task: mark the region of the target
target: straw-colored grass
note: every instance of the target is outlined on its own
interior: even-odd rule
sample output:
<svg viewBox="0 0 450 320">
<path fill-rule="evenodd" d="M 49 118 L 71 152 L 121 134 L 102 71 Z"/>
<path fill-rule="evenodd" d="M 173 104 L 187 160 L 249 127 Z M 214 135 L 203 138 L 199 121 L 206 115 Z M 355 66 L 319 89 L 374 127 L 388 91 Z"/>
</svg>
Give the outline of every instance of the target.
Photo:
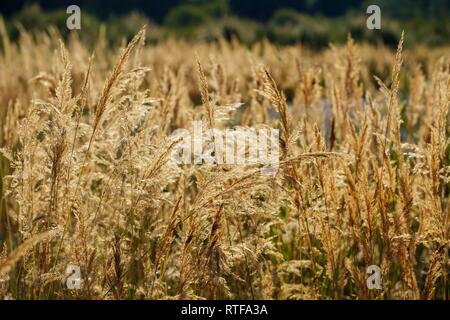
<svg viewBox="0 0 450 320">
<path fill-rule="evenodd" d="M 278 48 L 265 41 L 250 48 L 231 42 L 189 44 L 175 39 L 151 46 L 143 44 L 145 29 L 120 50 L 108 48 L 100 37 L 95 48 L 86 48 L 76 36 L 63 44 L 55 30 L 33 36 L 23 31 L 17 44 L 10 42 L 0 22 L 4 46 L 0 56 L 1 175 L 0 238 L 0 298 L 51 299 L 167 299 L 190 298 L 225 299 L 449 299 L 449 184 L 448 111 L 450 100 L 450 76 L 448 51 L 434 50 L 403 51 L 403 37 L 396 53 L 382 47 L 359 46 L 349 37 L 347 46 L 333 46 L 319 54 L 298 45 Z M 270 127 L 280 129 L 280 168 L 276 175 L 262 175 L 257 165 L 177 165 L 168 160 L 175 143 L 169 136 L 177 128 L 191 129 L 195 120 L 202 120 L 210 127 Z M 83 280 L 80 290 L 67 290 L 65 269 L 69 263 L 80 266 Z M 381 266 L 382 290 L 368 290 L 366 268 L 371 265 Z M 218 117 L 229 105 L 244 105 L 229 114 L 227 122 Z"/>
</svg>

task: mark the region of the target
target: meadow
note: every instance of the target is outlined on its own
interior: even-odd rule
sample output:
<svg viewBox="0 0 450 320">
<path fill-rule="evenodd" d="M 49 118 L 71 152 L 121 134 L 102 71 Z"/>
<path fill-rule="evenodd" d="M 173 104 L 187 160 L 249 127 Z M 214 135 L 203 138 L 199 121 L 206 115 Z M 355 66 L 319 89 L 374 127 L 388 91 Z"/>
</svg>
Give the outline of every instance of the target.
<svg viewBox="0 0 450 320">
<path fill-rule="evenodd" d="M 1 184 L 0 231 L 0 299 L 448 299 L 450 293 L 449 272 L 449 188 L 450 168 L 448 112 L 450 101 L 450 57 L 448 48 L 425 48 L 403 49 L 409 35 L 402 36 L 396 49 L 357 43 L 349 36 L 346 45 L 334 45 L 317 52 L 300 45 L 278 46 L 264 40 L 248 47 L 237 40 L 195 43 L 170 39 L 146 46 L 144 29 L 119 47 L 109 47 L 101 33 L 94 46 L 87 45 L 74 33 L 64 42 L 56 29 L 32 35 L 23 29 L 17 42 L 11 42 L 0 20 L 2 47 L 0 54 L 0 166 Z M 170 134 L 177 129 L 191 130 L 193 121 L 203 121 L 211 128 L 279 128 L 280 167 L 276 175 L 263 175 L 258 164 L 174 164 L 169 157 L 176 143 Z M 366 269 L 373 264 L 381 268 L 381 290 L 368 290 Z M 80 289 L 67 289 L 67 265 L 79 265 L 82 279 Z"/>
</svg>

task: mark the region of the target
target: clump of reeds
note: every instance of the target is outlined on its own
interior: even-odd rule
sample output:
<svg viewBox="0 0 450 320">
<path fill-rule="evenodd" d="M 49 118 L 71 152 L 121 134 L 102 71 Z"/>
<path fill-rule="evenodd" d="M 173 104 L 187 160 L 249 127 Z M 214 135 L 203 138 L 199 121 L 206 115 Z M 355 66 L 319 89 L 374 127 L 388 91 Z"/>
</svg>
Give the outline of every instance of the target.
<svg viewBox="0 0 450 320">
<path fill-rule="evenodd" d="M 357 45 L 350 36 L 345 47 L 334 46 L 318 54 L 297 46 L 276 48 L 267 41 L 249 48 L 234 42 L 188 44 L 174 39 L 147 48 L 143 29 L 123 49 L 111 50 L 99 39 L 97 48 L 87 48 L 76 36 L 63 44 L 55 31 L 33 37 L 23 30 L 17 44 L 10 41 L 0 21 L 3 50 L 0 55 L 1 188 L 0 219 L 0 298 L 29 299 L 163 299 L 186 298 L 235 299 L 449 299 L 449 169 L 448 110 L 450 102 L 450 82 L 449 57 L 436 58 L 441 51 L 429 50 L 425 56 L 403 49 L 403 35 L 396 52 Z M 257 165 L 177 165 L 169 160 L 176 143 L 170 135 L 177 128 L 191 129 L 195 120 L 204 120 L 207 128 L 268 127 L 280 129 L 280 167 L 275 175 L 262 175 Z M 81 267 L 82 285 L 79 290 L 66 289 L 66 269 L 69 264 Z M 371 265 L 381 266 L 382 290 L 368 290 L 366 268 Z"/>
</svg>

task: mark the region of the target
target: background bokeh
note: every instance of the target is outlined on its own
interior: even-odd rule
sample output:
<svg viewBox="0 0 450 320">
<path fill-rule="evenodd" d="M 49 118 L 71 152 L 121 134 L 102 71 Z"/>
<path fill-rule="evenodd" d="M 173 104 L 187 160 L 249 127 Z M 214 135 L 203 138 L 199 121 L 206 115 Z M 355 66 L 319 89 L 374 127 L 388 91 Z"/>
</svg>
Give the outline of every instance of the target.
<svg viewBox="0 0 450 320">
<path fill-rule="evenodd" d="M 335 43 L 344 42 L 349 32 L 357 41 L 366 41 L 375 44 L 382 42 L 389 46 L 395 46 L 403 29 L 407 33 L 408 45 L 441 46 L 450 42 L 450 0 L 338 0 L 334 1 L 324 0 L 262 0 L 258 1 L 242 0 L 109 0 L 47 0 L 33 1 L 20 0 L 0 2 L 0 11 L 6 22 L 8 30 L 12 38 L 17 37 L 21 26 L 27 30 L 45 30 L 51 25 L 56 25 L 65 37 L 70 32 L 65 26 L 67 16 L 65 9 L 72 4 L 80 6 L 82 13 L 82 28 L 79 32 L 81 39 L 88 41 L 96 38 L 102 24 L 106 25 L 105 31 L 109 42 L 118 42 L 131 37 L 144 24 L 149 25 L 147 39 L 151 44 L 171 37 L 183 38 L 192 41 L 213 41 L 221 37 L 229 39 L 234 37 L 246 44 L 251 44 L 264 38 L 281 45 L 301 42 L 313 48 L 319 49 L 327 46 L 331 42 Z M 382 11 L 382 30 L 367 30 L 366 25 L 366 8 L 372 4 L 379 5 Z"/>
</svg>

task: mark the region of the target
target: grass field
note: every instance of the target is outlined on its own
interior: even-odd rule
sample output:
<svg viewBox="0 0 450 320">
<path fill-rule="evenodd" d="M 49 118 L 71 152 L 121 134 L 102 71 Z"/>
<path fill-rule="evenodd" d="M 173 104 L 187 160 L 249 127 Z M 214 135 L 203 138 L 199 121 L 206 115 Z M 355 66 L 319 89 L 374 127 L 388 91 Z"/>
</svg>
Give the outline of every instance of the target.
<svg viewBox="0 0 450 320">
<path fill-rule="evenodd" d="M 32 36 L 23 30 L 18 42 L 12 44 L 0 22 L 3 49 L 0 54 L 1 187 L 0 228 L 0 299 L 449 299 L 449 188 L 450 168 L 448 112 L 450 101 L 450 58 L 448 48 L 403 50 L 403 37 L 396 52 L 382 46 L 357 45 L 350 36 L 346 45 L 315 52 L 299 45 L 278 47 L 265 40 L 249 48 L 237 42 L 193 43 L 170 39 L 155 45 L 144 45 L 143 30 L 120 48 L 109 48 L 101 36 L 94 47 L 87 47 L 75 36 L 63 43 L 55 29 Z M 169 160 L 175 143 L 170 134 L 181 127 L 190 130 L 195 120 L 203 120 L 210 128 L 267 127 L 280 129 L 279 171 L 274 175 L 262 175 L 258 165 L 245 164 L 177 165 Z M 372 264 L 381 267 L 381 290 L 368 290 L 366 269 Z M 67 289 L 67 265 L 80 266 L 82 283 L 79 290 Z M 240 103 L 244 104 L 234 111 L 227 107 Z"/>
</svg>

